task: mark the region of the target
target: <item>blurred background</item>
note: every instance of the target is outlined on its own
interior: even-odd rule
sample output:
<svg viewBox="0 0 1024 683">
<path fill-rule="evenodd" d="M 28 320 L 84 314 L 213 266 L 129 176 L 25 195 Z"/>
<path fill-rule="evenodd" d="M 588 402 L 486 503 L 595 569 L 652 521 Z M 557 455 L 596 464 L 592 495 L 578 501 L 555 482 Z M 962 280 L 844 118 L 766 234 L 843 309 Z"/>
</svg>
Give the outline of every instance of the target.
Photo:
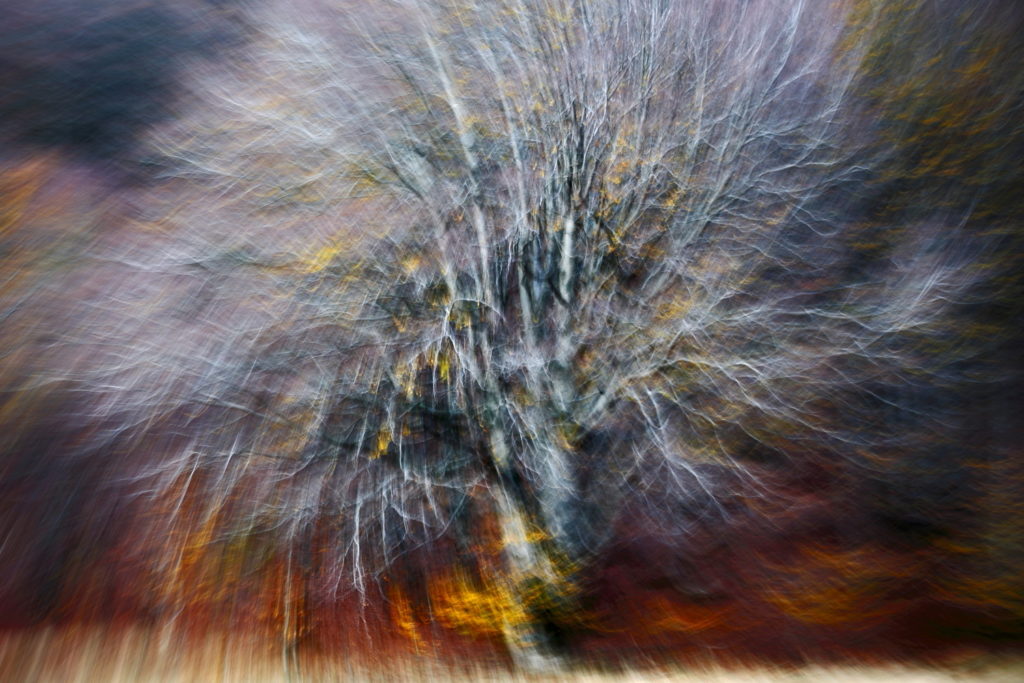
<svg viewBox="0 0 1024 683">
<path fill-rule="evenodd" d="M 957 663 L 1019 650 L 1024 631 L 1024 468 L 1022 456 L 1022 125 L 1024 12 L 1017 2 L 893 0 L 697 2 L 547 0 L 331 2 L 5 0 L 0 42 L 0 678 L 61 678 L 60 666 L 160 680 L 162 662 L 203 661 L 230 674 L 228 661 L 264 656 L 268 671 L 341 678 L 409 661 L 408 675 L 450 665 L 549 671 L 598 666 Z"/>
</svg>

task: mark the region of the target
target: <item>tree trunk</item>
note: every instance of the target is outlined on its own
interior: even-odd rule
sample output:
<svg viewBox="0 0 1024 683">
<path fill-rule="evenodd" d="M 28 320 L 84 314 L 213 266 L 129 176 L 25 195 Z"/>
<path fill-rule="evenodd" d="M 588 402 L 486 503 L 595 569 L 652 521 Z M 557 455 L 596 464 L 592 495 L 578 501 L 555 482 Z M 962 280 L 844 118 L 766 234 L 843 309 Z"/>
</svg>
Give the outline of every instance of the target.
<svg viewBox="0 0 1024 683">
<path fill-rule="evenodd" d="M 508 452 L 503 430 L 499 427 L 490 430 L 491 450 L 498 473 L 498 482 L 493 492 L 495 511 L 498 520 L 505 575 L 499 579 L 506 582 L 513 601 L 501 626 L 505 644 L 515 664 L 525 670 L 549 672 L 564 669 L 564 663 L 560 653 L 556 652 L 548 634 L 536 611 L 536 590 L 553 593 L 565 591 L 564 580 L 548 553 L 539 543 L 548 535 L 532 518 L 520 497 L 510 485 Z"/>
</svg>

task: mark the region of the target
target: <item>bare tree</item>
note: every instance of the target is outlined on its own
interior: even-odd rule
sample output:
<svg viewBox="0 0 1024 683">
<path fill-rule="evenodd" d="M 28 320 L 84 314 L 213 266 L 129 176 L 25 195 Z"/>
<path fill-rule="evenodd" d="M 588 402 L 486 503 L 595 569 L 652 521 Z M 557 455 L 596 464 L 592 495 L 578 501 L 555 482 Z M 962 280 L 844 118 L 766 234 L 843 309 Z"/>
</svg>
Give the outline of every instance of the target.
<svg viewBox="0 0 1024 683">
<path fill-rule="evenodd" d="M 241 520 L 300 539 L 323 515 L 337 515 L 331 569 L 337 586 L 362 586 L 395 555 L 445 534 L 469 544 L 466 509 L 477 505 L 498 521 L 503 567 L 475 580 L 503 588 L 510 601 L 494 618 L 511 652 L 529 667 L 553 665 L 542 614 L 573 598 L 575 572 L 599 551 L 621 498 L 664 486 L 715 514 L 721 473 L 745 476 L 754 457 L 795 458 L 812 451 L 855 463 L 863 452 L 899 447 L 905 425 L 862 429 L 879 404 L 904 403 L 898 393 L 951 359 L 921 355 L 915 341 L 942 332 L 950 303 L 966 293 L 976 275 L 960 266 L 978 256 L 952 241 L 962 217 L 946 213 L 919 217 L 883 257 L 864 262 L 854 195 L 889 152 L 864 140 L 865 113 L 854 94 L 869 41 L 846 29 L 851 19 L 842 3 L 760 0 L 746 2 L 515 0 L 484 2 L 397 0 L 367 8 L 321 9 L 294 16 L 268 9 L 264 33 L 232 82 L 221 73 L 196 88 L 194 116 L 149 140 L 175 177 L 193 183 L 203 201 L 187 206 L 176 242 L 144 267 L 199 272 L 209 288 L 227 262 L 259 305 L 237 311 L 214 349 L 198 338 L 175 360 L 180 386 L 139 379 L 160 366 L 149 343 L 98 369 L 96 380 L 122 377 L 121 407 L 140 425 L 184 393 L 207 402 L 222 428 L 182 447 L 157 469 L 167 485 L 212 462 L 221 499 L 260 467 L 285 484 L 250 492 Z M 857 21 L 873 21 L 869 4 Z"/>
</svg>

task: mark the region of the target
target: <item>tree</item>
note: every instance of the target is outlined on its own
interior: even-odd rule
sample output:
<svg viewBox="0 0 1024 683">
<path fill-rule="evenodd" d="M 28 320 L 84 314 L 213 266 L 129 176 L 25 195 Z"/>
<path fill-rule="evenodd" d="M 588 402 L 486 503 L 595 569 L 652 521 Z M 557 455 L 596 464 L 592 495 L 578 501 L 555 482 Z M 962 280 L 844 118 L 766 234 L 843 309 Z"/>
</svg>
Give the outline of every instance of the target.
<svg viewBox="0 0 1024 683">
<path fill-rule="evenodd" d="M 589 2 L 513 0 L 481 4 L 408 1 L 316 17 L 335 34 L 276 15 L 260 63 L 284 92 L 271 107 L 229 98 L 251 127 L 224 185 L 227 192 L 277 182 L 263 209 L 306 206 L 342 226 L 339 238 L 302 262 L 309 325 L 293 326 L 288 334 L 307 337 L 316 324 L 329 329 L 328 364 L 317 384 L 316 415 L 296 421 L 295 472 L 316 470 L 329 505 L 344 511 L 347 538 L 339 561 L 360 584 L 365 568 L 433 535 L 459 529 L 472 492 L 484 491 L 503 546 L 501 571 L 475 580 L 505 586 L 511 603 L 496 615 L 511 651 L 536 664 L 549 656 L 540 623 L 558 600 L 571 600 L 574 570 L 597 552 L 620 499 L 658 481 L 714 511 L 721 472 L 747 470 L 756 459 L 792 459 L 824 451 L 837 460 L 897 447 L 907 426 L 880 426 L 878 408 L 950 359 L 921 355 L 919 341 L 942 331 L 948 306 L 973 284 L 962 253 L 950 244 L 947 224 L 930 215 L 900 232 L 884 260 L 864 261 L 856 192 L 884 155 L 863 132 L 867 114 L 854 95 L 869 40 L 844 30 L 844 8 L 768 1 L 743 3 Z M 226 177 L 187 147 L 174 154 L 211 181 Z"/>
<path fill-rule="evenodd" d="M 497 0 L 489 2 L 398 0 L 295 16 L 271 7 L 252 21 L 263 29 L 233 71 L 197 73 L 188 116 L 153 133 L 147 142 L 166 177 L 149 204 L 170 195 L 174 211 L 143 258 L 132 245 L 108 255 L 148 274 L 188 277 L 196 292 L 174 315 L 190 321 L 218 319 L 216 333 L 182 332 L 168 345 L 151 309 L 112 326 L 132 339 L 82 377 L 99 407 L 113 394 L 119 428 L 90 432 L 92 447 L 139 453 L 155 431 L 165 435 L 165 455 L 139 464 L 139 480 L 154 478 L 169 510 L 202 506 L 192 487 L 208 488 L 207 513 L 166 570 L 183 592 L 207 544 L 250 547 L 236 539 L 276 534 L 285 566 L 278 588 L 285 638 L 301 633 L 299 574 L 317 574 L 323 585 L 367 591 L 390 562 L 420 546 L 448 539 L 463 558 L 432 600 L 445 624 L 499 633 L 515 658 L 532 668 L 556 663 L 551 627 L 572 617 L 578 573 L 599 554 L 622 502 L 658 491 L 681 505 L 659 522 L 684 534 L 701 516 L 724 516 L 730 477 L 757 480 L 759 469 L 822 461 L 872 476 L 920 446 L 919 433 L 941 428 L 936 398 L 957 380 L 948 371 L 975 347 L 938 344 L 956 323 L 956 306 L 989 274 L 973 268 L 985 246 L 962 232 L 965 215 L 918 206 L 888 223 L 867 191 L 898 194 L 899 179 L 863 91 L 877 57 L 874 31 L 884 15 L 877 3 L 709 2 L 650 0 Z M 484 613 L 472 614 L 451 593 L 462 593 Z M 492 535 L 501 551 L 480 548 Z"/>
</svg>

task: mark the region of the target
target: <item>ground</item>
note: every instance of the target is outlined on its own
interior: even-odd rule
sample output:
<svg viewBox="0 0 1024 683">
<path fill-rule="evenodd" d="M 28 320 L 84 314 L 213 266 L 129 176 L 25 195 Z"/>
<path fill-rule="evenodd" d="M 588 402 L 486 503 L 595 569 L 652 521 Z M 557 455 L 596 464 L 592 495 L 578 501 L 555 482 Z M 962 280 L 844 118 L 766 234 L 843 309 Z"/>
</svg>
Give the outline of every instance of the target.
<svg viewBox="0 0 1024 683">
<path fill-rule="evenodd" d="M 891 681 L 895 683 L 942 683 L 948 681 L 977 681 L 987 683 L 1015 683 L 1024 679 L 1024 656 L 993 655 L 974 650 L 940 663 L 818 665 L 790 668 L 762 666 L 726 667 L 719 664 L 690 663 L 604 671 L 585 669 L 552 675 L 518 673 L 500 665 L 477 664 L 456 670 L 425 658 L 391 657 L 356 662 L 342 657 L 297 660 L 288 653 L 256 655 L 255 643 L 237 637 L 209 638 L 202 646 L 187 648 L 160 630 L 115 630 L 72 626 L 6 633 L 0 637 L 0 680 L 30 683 L 111 682 L 127 681 L 181 683 L 200 681 L 215 683 L 268 683 L 274 681 L 517 681 L 571 681 L 580 683 L 670 681 L 722 683 L 857 683 L 863 681 Z"/>
</svg>

